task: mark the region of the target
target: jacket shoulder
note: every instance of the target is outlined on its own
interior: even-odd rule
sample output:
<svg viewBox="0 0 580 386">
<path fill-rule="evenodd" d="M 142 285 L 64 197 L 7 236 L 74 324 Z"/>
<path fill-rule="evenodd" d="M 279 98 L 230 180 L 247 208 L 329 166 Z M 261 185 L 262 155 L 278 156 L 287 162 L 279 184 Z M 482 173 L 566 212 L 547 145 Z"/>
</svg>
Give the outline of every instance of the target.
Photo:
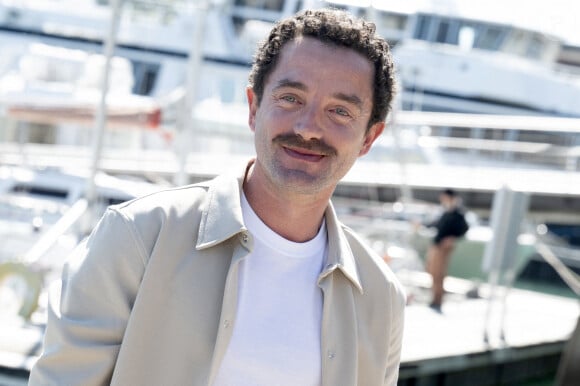
<svg viewBox="0 0 580 386">
<path fill-rule="evenodd" d="M 171 188 L 162 189 L 110 207 L 112 209 L 128 216 L 135 216 L 141 213 L 151 213 L 151 211 L 160 210 L 165 212 L 169 212 L 185 208 L 196 203 L 202 203 L 207 194 L 212 181 Z"/>
<path fill-rule="evenodd" d="M 196 235 L 203 209 L 206 204 L 211 183 L 205 182 L 203 183 L 166 189 L 151 193 L 120 204 L 110 206 L 106 212 L 113 214 L 120 219 L 146 250 L 150 252 L 157 241 L 166 234 L 172 234 L 176 243 L 180 237 L 187 237 L 191 238 Z"/>
</svg>

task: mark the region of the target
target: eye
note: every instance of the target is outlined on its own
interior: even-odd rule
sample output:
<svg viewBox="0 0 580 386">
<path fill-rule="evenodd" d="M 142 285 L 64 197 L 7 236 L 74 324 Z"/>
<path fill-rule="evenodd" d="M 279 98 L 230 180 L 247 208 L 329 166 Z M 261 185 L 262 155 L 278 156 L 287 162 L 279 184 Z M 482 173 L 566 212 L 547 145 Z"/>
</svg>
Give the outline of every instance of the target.
<svg viewBox="0 0 580 386">
<path fill-rule="evenodd" d="M 292 103 L 296 103 L 297 102 L 297 98 L 295 96 L 291 95 L 285 95 L 280 98 L 280 99 L 286 102 Z"/>
<path fill-rule="evenodd" d="M 338 107 L 334 109 L 334 112 L 339 115 L 343 117 L 350 117 L 351 115 L 348 110 L 345 109 L 341 107 Z"/>
</svg>

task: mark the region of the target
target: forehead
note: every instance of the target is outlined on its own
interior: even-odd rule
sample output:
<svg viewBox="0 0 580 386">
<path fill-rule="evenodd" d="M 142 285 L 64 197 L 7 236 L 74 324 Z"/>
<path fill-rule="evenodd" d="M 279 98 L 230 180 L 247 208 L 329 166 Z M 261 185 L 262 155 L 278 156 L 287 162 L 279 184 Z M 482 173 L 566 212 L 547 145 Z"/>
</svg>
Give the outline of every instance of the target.
<svg viewBox="0 0 580 386">
<path fill-rule="evenodd" d="M 300 37 L 286 43 L 282 49 L 275 68 L 266 81 L 266 87 L 277 84 L 281 79 L 304 82 L 307 87 L 330 86 L 338 90 L 351 93 L 355 91 L 361 93 L 363 97 L 372 96 L 372 87 L 374 76 L 374 68 L 370 60 L 354 50 L 349 48 L 336 46 L 329 43 L 325 43 L 311 37 Z"/>
</svg>

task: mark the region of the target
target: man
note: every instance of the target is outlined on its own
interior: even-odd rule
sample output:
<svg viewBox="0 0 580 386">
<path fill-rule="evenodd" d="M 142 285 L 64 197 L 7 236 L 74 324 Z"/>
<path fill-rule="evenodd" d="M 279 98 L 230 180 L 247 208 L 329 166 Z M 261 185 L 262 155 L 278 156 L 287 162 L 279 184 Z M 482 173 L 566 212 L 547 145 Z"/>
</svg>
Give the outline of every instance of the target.
<svg viewBox="0 0 580 386">
<path fill-rule="evenodd" d="M 451 255 L 455 247 L 457 239 L 465 234 L 468 229 L 468 225 L 463 214 L 458 205 L 459 200 L 454 189 L 446 189 L 439 194 L 440 203 L 444 210 L 440 218 L 432 224 L 436 229 L 436 234 L 430 247 L 427 254 L 427 272 L 432 276 L 432 300 L 429 306 L 438 312 L 441 312 L 444 290 L 443 283 L 446 276 Z"/>
<path fill-rule="evenodd" d="M 393 66 L 387 43 L 374 35 L 374 26 L 336 10 L 307 11 L 277 24 L 255 57 L 247 92 L 250 128 L 255 134 L 256 158 L 239 178 L 221 176 L 207 182 L 161 192 L 110 208 L 86 243 L 82 244 L 64 269 L 61 293 L 53 292 L 43 354 L 31 374 L 30 385 L 333 385 L 396 385 L 400 360 L 405 298 L 403 289 L 387 266 L 347 228 L 340 224 L 329 200 L 336 186 L 358 157 L 366 154 L 382 131 L 393 93 Z"/>
</svg>

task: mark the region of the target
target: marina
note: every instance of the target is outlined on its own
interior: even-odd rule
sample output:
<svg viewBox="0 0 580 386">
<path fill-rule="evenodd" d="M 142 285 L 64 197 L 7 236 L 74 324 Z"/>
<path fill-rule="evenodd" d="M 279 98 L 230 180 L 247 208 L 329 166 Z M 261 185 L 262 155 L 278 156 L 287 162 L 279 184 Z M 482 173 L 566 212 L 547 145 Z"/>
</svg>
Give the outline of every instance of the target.
<svg viewBox="0 0 580 386">
<path fill-rule="evenodd" d="M 459 1 L 285 1 L 222 0 L 161 2 L 153 1 L 86 1 L 82 7 L 72 0 L 0 1 L 0 45 L 6 54 L 0 63 L 0 386 L 26 385 L 30 369 L 41 352 L 49 284 L 58 279 L 65 257 L 90 231 L 107 206 L 174 185 L 192 183 L 241 168 L 253 154 L 253 134 L 248 128 L 244 94 L 253 48 L 275 21 L 306 7 L 334 6 L 373 20 L 393 47 L 400 90 L 385 132 L 370 153 L 358 161 L 336 189 L 334 200 L 340 220 L 358 232 L 392 269 L 406 288 L 408 299 L 399 386 L 472 385 L 548 386 L 565 374 L 573 374 L 570 358 L 579 358 L 580 300 L 580 45 L 526 18 L 486 9 L 477 1 L 470 8 Z M 414 222 L 424 223 L 438 215 L 437 196 L 443 188 L 454 188 L 460 195 L 471 227 L 453 254 L 445 284 L 446 300 L 440 313 L 428 306 L 432 279 L 424 270 L 425 251 L 433 235 L 427 228 L 415 229 Z M 524 194 L 529 203 L 522 220 L 515 223 L 514 253 L 508 257 L 507 281 L 495 280 L 497 272 L 484 267 L 498 230 L 493 223 L 493 207 L 502 189 Z"/>
</svg>

